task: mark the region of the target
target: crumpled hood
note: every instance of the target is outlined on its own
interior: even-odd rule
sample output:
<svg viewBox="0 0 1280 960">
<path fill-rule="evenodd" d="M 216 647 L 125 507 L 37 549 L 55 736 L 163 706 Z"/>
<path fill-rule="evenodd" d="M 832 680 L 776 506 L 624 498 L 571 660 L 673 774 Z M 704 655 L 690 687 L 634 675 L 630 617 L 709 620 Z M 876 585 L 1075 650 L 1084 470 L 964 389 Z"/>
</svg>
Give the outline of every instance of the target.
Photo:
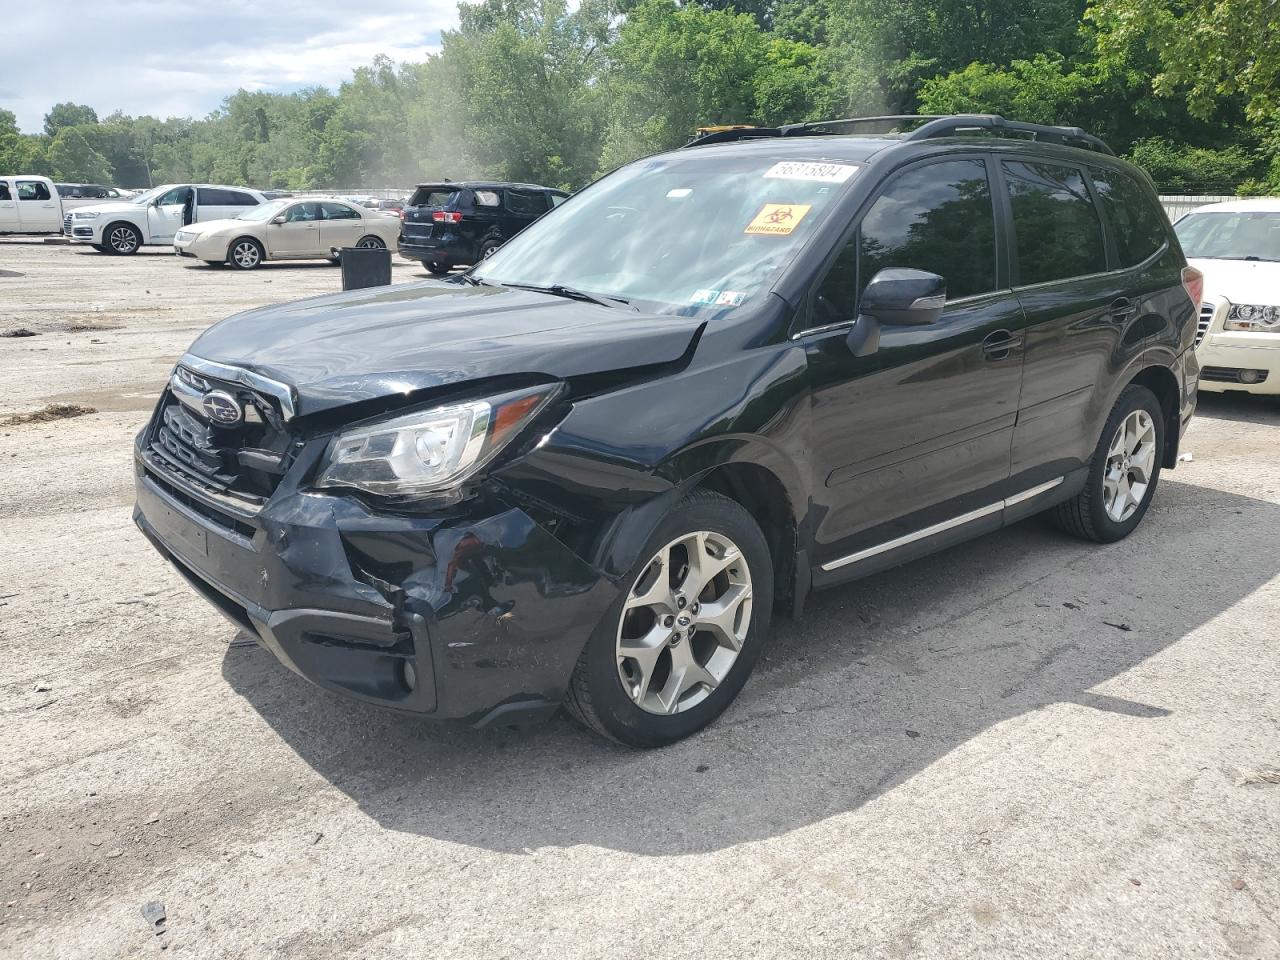
<svg viewBox="0 0 1280 960">
<path fill-rule="evenodd" d="M 1189 258 L 1188 263 L 1203 273 L 1205 278 L 1205 297 L 1221 297 L 1236 304 L 1280 305 L 1280 263 L 1269 261 L 1252 261 L 1196 258 Z"/>
<path fill-rule="evenodd" d="M 703 322 L 692 318 L 649 315 L 528 291 L 497 287 L 464 287 L 434 280 L 325 296 L 257 309 L 234 315 L 206 330 L 188 350 L 200 359 L 242 367 L 293 387 L 297 415 L 307 415 L 347 404 L 498 375 L 537 374 L 562 378 L 675 361 L 686 352 Z"/>
</svg>

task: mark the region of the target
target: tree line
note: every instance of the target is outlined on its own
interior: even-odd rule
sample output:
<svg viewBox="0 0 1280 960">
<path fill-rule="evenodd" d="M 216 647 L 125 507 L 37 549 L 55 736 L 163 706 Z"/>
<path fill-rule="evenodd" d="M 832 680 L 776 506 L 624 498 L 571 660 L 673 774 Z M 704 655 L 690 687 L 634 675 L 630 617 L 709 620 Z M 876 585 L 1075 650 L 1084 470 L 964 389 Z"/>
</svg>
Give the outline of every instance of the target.
<svg viewBox="0 0 1280 960">
<path fill-rule="evenodd" d="M 876 114 L 984 112 L 1026 121 L 1082 126 L 1147 169 L 1163 193 L 1280 193 L 1280 5 L 1271 0 L 584 0 L 571 10 L 566 0 L 480 0 L 459 3 L 459 26 L 443 35 L 441 50 L 419 62 L 396 63 L 379 56 L 334 91 L 319 86 L 290 94 L 238 91 L 205 119 L 96 114 L 89 106 L 60 102 L 48 112 L 42 134 L 21 134 L 12 112 L 0 108 L 0 170 L 131 186 L 195 180 L 290 190 L 408 184 L 427 179 L 490 177 L 574 189 L 630 159 L 680 145 L 700 126 L 739 123 L 770 124 Z"/>
</svg>

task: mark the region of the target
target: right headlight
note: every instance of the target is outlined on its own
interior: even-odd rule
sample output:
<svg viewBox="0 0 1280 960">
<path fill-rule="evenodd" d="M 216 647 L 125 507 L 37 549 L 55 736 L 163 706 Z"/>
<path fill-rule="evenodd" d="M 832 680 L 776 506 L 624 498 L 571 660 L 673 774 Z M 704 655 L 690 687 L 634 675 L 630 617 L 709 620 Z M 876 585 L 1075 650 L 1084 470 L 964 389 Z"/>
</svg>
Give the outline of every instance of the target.
<svg viewBox="0 0 1280 960">
<path fill-rule="evenodd" d="M 82 212 L 80 211 L 73 211 L 73 219 L 79 219 L 83 220 L 88 219 L 95 219 L 99 217 L 101 213 L 89 211 Z"/>
<path fill-rule="evenodd" d="M 1268 305 L 1231 304 L 1222 328 L 1227 331 L 1242 331 L 1280 333 L 1280 306 Z"/>
<path fill-rule="evenodd" d="M 315 484 L 321 488 L 350 488 L 381 496 L 409 497 L 455 490 L 492 460 L 560 392 L 561 384 L 549 384 L 485 399 L 441 406 L 348 430 L 337 436 L 330 444 L 326 462 Z"/>
</svg>

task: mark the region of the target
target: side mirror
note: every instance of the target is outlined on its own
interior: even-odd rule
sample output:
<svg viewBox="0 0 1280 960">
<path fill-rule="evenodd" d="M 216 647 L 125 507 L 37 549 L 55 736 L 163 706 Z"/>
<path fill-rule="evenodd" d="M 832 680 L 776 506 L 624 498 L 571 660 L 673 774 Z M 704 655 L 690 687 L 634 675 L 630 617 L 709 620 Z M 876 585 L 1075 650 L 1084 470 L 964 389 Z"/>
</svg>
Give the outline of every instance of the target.
<svg viewBox="0 0 1280 960">
<path fill-rule="evenodd" d="M 279 214 L 271 219 L 271 224 L 284 224 L 286 221 L 286 216 L 283 214 Z"/>
<path fill-rule="evenodd" d="M 877 273 L 863 291 L 859 304 L 859 314 L 873 318 L 884 325 L 926 325 L 934 323 L 941 317 L 946 299 L 946 281 L 940 276 L 924 271 L 906 268 L 886 268 Z"/>
</svg>

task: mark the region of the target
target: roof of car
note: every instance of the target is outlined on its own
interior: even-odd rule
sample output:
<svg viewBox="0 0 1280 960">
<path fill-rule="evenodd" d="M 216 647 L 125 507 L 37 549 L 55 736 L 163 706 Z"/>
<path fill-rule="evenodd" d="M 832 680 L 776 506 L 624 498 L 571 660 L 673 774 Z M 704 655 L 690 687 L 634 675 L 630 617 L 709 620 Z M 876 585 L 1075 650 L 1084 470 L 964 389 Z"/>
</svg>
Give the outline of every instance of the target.
<svg viewBox="0 0 1280 960">
<path fill-rule="evenodd" d="M 554 189 L 535 184 L 515 182 L 491 181 L 429 181 L 416 184 L 416 188 L 433 188 L 437 187 L 455 189 L 461 188 L 472 189 L 489 189 L 507 187 L 513 187 L 519 189 L 539 190 Z"/>
<path fill-rule="evenodd" d="M 1280 212 L 1280 197 L 1259 197 L 1219 202 L 1198 207 L 1191 213 L 1214 212 Z"/>
</svg>

